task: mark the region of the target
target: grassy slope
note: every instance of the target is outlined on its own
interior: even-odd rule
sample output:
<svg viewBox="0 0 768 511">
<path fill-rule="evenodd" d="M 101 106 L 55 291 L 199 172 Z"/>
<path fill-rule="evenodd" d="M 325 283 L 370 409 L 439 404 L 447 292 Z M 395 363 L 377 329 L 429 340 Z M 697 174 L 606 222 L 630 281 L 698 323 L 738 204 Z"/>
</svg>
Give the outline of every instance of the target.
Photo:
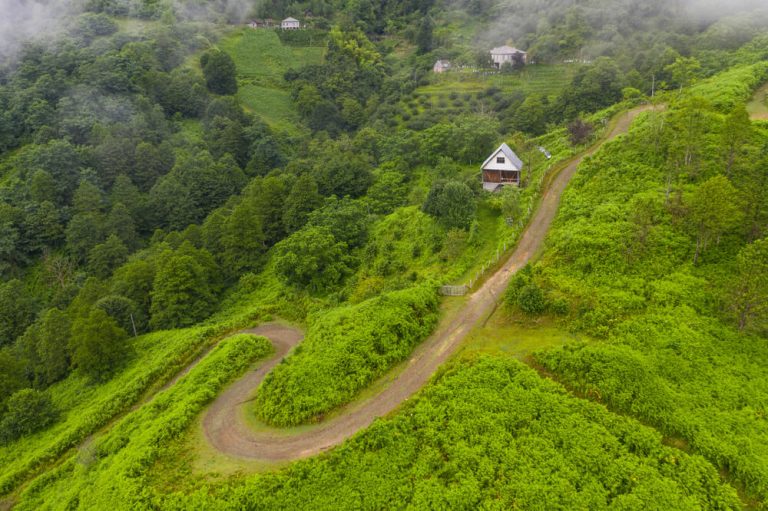
<svg viewBox="0 0 768 511">
<path fill-rule="evenodd" d="M 556 384 L 540 379 L 534 372 L 508 357 L 485 358 L 455 361 L 395 417 L 377 423 L 328 455 L 299 462 L 282 472 L 236 480 L 226 485 L 207 486 L 205 476 L 172 481 L 165 477 L 166 491 L 175 488 L 183 491 L 169 496 L 157 495 L 155 504 L 172 509 L 198 508 L 311 509 L 401 508 L 407 506 L 417 509 L 608 509 L 638 509 L 652 503 L 650 509 L 708 509 L 738 507 L 734 491 L 719 481 L 716 471 L 702 459 L 662 445 L 660 434 L 636 422 L 607 412 L 603 407 L 571 397 Z M 189 495 L 190 489 L 205 485 L 201 490 Z"/>
<path fill-rule="evenodd" d="M 753 120 L 768 120 L 768 83 L 767 83 L 758 89 L 747 105 L 747 110 Z"/>
<path fill-rule="evenodd" d="M 623 261 L 631 236 L 632 198 L 653 197 L 663 204 L 664 176 L 660 170 L 627 163 L 647 161 L 638 140 L 647 129 L 642 123 L 635 134 L 610 146 L 581 169 L 566 194 L 550 234 L 550 244 L 543 256 L 544 273 L 553 290 L 578 302 L 573 308 L 573 322 L 607 337 L 605 342 L 573 346 L 539 353 L 536 360 L 576 391 L 606 403 L 618 412 L 630 414 L 672 436 L 719 467 L 764 508 L 768 493 L 768 427 L 764 412 L 768 391 L 768 345 L 763 338 L 740 333 L 723 320 L 716 298 L 724 293 L 723 286 L 733 282 L 733 257 L 741 242 L 734 236 L 727 236 L 719 248 L 711 249 L 700 266 L 691 265 L 693 242 L 665 211 L 654 223 L 646 254 L 633 264 Z M 697 86 L 694 92 L 705 96 L 725 112 L 751 95 L 746 83 L 756 86 L 764 75 L 765 65 L 735 69 Z"/>
<path fill-rule="evenodd" d="M 243 28 L 232 32 L 219 41 L 219 47 L 231 55 L 237 67 L 239 87 L 237 97 L 248 110 L 260 116 L 273 128 L 290 133 L 296 133 L 299 117 L 291 101 L 288 87 L 282 76 L 288 69 L 296 69 L 305 65 L 322 63 L 324 48 L 316 47 L 291 47 L 283 45 L 274 31 Z"/>
<path fill-rule="evenodd" d="M 173 375 L 207 344 L 212 341 L 215 330 L 204 327 L 168 332 L 157 332 L 141 336 L 130 343 L 134 353 L 133 358 L 113 379 L 102 385 L 94 385 L 77 373 L 51 387 L 49 391 L 55 405 L 62 411 L 63 419 L 52 427 L 0 448 L 0 494 L 7 492 L 39 466 L 52 461 L 68 449 L 81 442 L 89 435 L 105 424 L 115 415 L 127 409 L 152 387 L 161 384 Z"/>
</svg>

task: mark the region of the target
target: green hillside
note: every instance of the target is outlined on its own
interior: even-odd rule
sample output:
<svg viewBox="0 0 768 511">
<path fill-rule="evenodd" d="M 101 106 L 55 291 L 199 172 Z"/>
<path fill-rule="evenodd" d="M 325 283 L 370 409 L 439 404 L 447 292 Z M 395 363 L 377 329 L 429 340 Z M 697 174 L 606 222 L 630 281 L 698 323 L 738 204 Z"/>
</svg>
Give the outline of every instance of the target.
<svg viewBox="0 0 768 511">
<path fill-rule="evenodd" d="M 768 510 L 768 124 L 763 120 L 768 79 L 768 13 L 748 2 L 704 18 L 702 4 L 605 0 L 535 2 L 483 0 L 461 6 L 428 0 L 332 4 L 280 0 L 246 8 L 231 3 L 101 1 L 84 4 L 82 11 L 47 13 L 19 4 L 11 23 L 0 22 L 0 509 L 551 509 Z M 532 64 L 494 69 L 487 48 L 506 44 L 526 49 Z M 60 25 L 53 44 L 18 43 L 32 21 Z M 300 30 L 251 29 L 246 22 L 298 18 Z M 518 180 L 499 188 L 485 162 L 523 167 L 496 173 L 496 180 Z M 451 60 L 450 72 L 432 73 L 436 59 Z"/>
</svg>

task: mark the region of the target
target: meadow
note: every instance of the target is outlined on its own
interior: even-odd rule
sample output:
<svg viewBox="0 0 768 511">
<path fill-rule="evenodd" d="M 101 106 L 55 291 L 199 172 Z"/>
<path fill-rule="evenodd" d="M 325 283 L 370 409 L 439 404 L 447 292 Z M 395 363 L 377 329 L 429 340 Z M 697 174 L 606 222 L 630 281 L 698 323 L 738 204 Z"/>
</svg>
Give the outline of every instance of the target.
<svg viewBox="0 0 768 511">
<path fill-rule="evenodd" d="M 218 46 L 232 57 L 237 67 L 237 78 L 239 86 L 237 97 L 246 110 L 258 115 L 274 129 L 295 134 L 299 123 L 299 116 L 291 100 L 289 88 L 283 77 L 286 71 L 311 64 L 321 64 L 325 50 L 321 46 L 287 46 L 282 43 L 274 30 L 244 28 L 229 33 L 218 42 Z"/>
</svg>

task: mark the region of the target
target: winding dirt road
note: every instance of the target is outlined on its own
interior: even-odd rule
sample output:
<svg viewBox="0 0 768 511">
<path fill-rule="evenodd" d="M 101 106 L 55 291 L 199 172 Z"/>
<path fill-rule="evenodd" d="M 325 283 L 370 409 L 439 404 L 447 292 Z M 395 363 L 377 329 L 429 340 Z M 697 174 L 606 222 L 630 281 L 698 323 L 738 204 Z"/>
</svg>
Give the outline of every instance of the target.
<svg viewBox="0 0 768 511">
<path fill-rule="evenodd" d="M 470 330 L 493 311 L 512 274 L 525 265 L 541 246 L 557 210 L 561 195 L 583 158 L 594 153 L 603 143 L 627 131 L 632 120 L 640 113 L 653 107 L 641 106 L 623 114 L 614 123 L 601 142 L 569 162 L 551 181 L 542 198 L 541 203 L 512 255 L 477 291 L 470 295 L 466 304 L 459 312 L 442 320 L 435 332 L 416 349 L 405 367 L 396 379 L 379 393 L 342 414 L 316 427 L 296 433 L 280 429 L 254 431 L 245 422 L 242 406 L 251 399 L 255 390 L 265 376 L 302 338 L 302 333 L 295 329 L 274 323 L 263 325 L 248 332 L 268 337 L 275 345 L 275 355 L 227 388 L 208 409 L 203 419 L 203 430 L 209 443 L 219 451 L 235 457 L 276 461 L 285 461 L 312 456 L 337 445 L 371 423 L 375 418 L 387 415 L 421 388 L 435 371 L 454 353 Z"/>
</svg>

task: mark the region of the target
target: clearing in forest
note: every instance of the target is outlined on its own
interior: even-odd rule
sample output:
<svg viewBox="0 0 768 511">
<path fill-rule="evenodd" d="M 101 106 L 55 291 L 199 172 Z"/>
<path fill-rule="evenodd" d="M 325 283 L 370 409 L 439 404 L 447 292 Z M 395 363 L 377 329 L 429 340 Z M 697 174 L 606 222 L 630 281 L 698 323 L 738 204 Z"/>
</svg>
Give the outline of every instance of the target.
<svg viewBox="0 0 768 511">
<path fill-rule="evenodd" d="M 297 129 L 299 116 L 290 98 L 289 86 L 284 79 L 284 73 L 290 69 L 297 69 L 310 64 L 321 64 L 324 52 L 324 47 L 296 47 L 283 45 L 275 31 L 264 29 L 258 30 L 243 28 L 228 35 L 220 41 L 219 46 L 232 57 L 236 65 L 239 88 L 237 97 L 247 110 L 258 115 L 273 128 L 294 133 Z"/>
</svg>

